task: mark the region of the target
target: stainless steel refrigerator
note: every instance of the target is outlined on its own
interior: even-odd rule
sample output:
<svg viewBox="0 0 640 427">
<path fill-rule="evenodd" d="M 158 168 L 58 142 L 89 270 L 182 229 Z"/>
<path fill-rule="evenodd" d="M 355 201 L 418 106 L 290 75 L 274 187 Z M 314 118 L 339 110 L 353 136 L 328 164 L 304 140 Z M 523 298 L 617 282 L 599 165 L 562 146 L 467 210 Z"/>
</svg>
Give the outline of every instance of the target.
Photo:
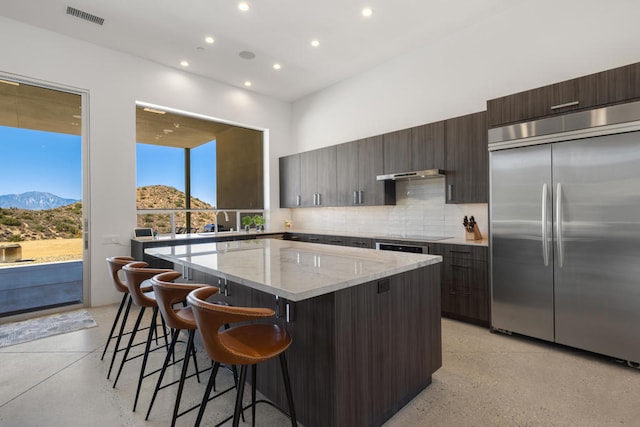
<svg viewBox="0 0 640 427">
<path fill-rule="evenodd" d="M 640 101 L 495 129 L 489 131 L 490 169 L 490 238 L 492 295 L 492 325 L 494 329 L 522 334 L 626 360 L 634 367 L 640 360 Z"/>
</svg>

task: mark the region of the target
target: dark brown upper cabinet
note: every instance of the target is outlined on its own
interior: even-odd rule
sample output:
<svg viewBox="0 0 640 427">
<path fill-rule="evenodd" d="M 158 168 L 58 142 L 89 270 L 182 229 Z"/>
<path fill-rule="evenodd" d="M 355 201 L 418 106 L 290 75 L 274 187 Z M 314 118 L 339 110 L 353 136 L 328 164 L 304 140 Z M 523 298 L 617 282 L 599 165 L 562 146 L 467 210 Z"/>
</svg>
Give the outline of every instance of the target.
<svg viewBox="0 0 640 427">
<path fill-rule="evenodd" d="M 445 169 L 445 121 L 440 121 L 419 126 L 412 128 L 411 145 L 411 150 L 412 170 Z"/>
<path fill-rule="evenodd" d="M 282 157 L 279 159 L 280 181 L 280 208 L 288 208 L 299 207 L 301 203 L 300 182 L 300 153 L 288 156 Z"/>
<path fill-rule="evenodd" d="M 337 206 L 367 206 L 395 204 L 395 184 L 387 181 L 377 181 L 376 176 L 383 174 L 384 167 L 383 154 L 383 137 L 382 135 L 338 145 L 337 150 Z"/>
<path fill-rule="evenodd" d="M 383 135 L 384 145 L 384 173 L 387 174 L 429 169 L 444 169 L 445 165 L 444 158 L 444 121 L 440 121 L 389 133 Z"/>
<path fill-rule="evenodd" d="M 337 161 L 336 157 L 337 147 L 336 145 L 301 153 L 300 156 L 300 207 L 309 207 L 336 206 L 337 202 L 337 178 L 336 171 Z"/>
<path fill-rule="evenodd" d="M 622 67 L 597 73 L 502 97 L 487 101 L 488 127 L 497 127 L 509 124 L 533 120 L 540 118 L 630 101 L 640 98 L 640 62 Z"/>
<path fill-rule="evenodd" d="M 445 121 L 445 142 L 446 180 L 445 195 L 446 203 L 488 203 L 488 142 L 487 115 L 484 111 L 450 119 Z"/>
<path fill-rule="evenodd" d="M 398 173 L 412 171 L 412 162 L 411 158 L 412 152 L 412 128 L 409 128 L 384 134 L 382 135 L 384 150 L 384 174 Z"/>
</svg>

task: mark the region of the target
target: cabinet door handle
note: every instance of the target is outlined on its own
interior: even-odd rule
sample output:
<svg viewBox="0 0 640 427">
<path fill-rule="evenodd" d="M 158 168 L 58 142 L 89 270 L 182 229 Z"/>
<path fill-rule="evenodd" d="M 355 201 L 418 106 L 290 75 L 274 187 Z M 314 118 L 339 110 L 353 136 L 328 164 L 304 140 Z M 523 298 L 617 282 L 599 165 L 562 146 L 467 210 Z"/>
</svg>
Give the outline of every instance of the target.
<svg viewBox="0 0 640 427">
<path fill-rule="evenodd" d="M 314 193 L 313 196 L 313 205 L 316 206 L 317 204 L 317 193 Z"/>
<path fill-rule="evenodd" d="M 317 205 L 320 206 L 321 204 L 321 194 L 319 193 L 317 193 Z"/>
<path fill-rule="evenodd" d="M 302 196 L 298 195 L 296 197 L 296 206 L 300 206 L 301 204 L 301 197 Z"/>
<path fill-rule="evenodd" d="M 472 268 L 470 266 L 466 266 L 457 264 L 450 264 L 451 267 L 460 268 L 468 269 Z"/>
<path fill-rule="evenodd" d="M 572 101 L 574 102 L 570 102 L 562 104 L 555 105 L 550 107 L 551 110 L 554 110 L 572 106 L 579 105 L 579 101 Z"/>
<path fill-rule="evenodd" d="M 450 185 L 447 185 L 447 200 L 450 201 L 452 200 L 452 189 L 453 185 L 452 184 L 448 184 Z"/>
<path fill-rule="evenodd" d="M 359 192 L 359 201 L 358 199 L 359 204 L 362 204 L 363 202 L 363 191 L 359 191 L 358 194 Z"/>
<path fill-rule="evenodd" d="M 355 191 L 353 193 L 353 203 L 354 205 L 358 204 L 358 193 L 359 192 Z"/>
<path fill-rule="evenodd" d="M 471 251 L 459 250 L 455 250 L 453 249 L 449 251 L 452 253 L 456 253 L 471 254 Z"/>
</svg>

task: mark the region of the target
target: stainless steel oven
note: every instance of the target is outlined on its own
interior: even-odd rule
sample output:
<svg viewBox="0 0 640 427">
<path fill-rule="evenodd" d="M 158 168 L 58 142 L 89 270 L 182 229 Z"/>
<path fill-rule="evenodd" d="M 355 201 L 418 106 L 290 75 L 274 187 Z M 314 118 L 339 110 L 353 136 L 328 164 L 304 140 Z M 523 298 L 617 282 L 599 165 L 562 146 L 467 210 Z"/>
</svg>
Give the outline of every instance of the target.
<svg viewBox="0 0 640 427">
<path fill-rule="evenodd" d="M 395 243 L 380 241 L 376 241 L 375 249 L 380 250 L 397 251 L 411 253 L 420 253 L 427 254 L 429 253 L 429 249 L 427 244 L 421 245 L 417 244 L 405 243 Z"/>
</svg>

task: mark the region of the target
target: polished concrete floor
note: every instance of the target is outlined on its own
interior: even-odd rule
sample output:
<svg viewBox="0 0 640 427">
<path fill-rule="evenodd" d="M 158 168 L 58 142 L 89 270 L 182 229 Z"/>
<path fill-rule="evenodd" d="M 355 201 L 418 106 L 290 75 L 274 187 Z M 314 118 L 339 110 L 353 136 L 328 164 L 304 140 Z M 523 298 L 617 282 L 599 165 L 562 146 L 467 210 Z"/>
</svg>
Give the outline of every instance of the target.
<svg viewBox="0 0 640 427">
<path fill-rule="evenodd" d="M 443 367 L 434 374 L 433 383 L 384 425 L 389 426 L 636 426 L 640 425 L 640 371 L 607 358 L 532 340 L 489 333 L 486 329 L 443 318 Z M 176 387 L 161 391 L 148 422 L 144 418 L 156 376 L 145 379 L 137 412 L 132 411 L 138 365 L 126 364 L 117 388 L 112 388 L 114 375 L 110 381 L 105 378 L 109 362 L 99 360 L 116 306 L 89 309 L 99 326 L 92 328 L 0 349 L 0 426 L 14 427 L 125 426 L 168 426 Z M 232 408 L 233 392 L 209 403 L 203 425 L 213 425 L 226 416 Z M 259 405 L 257 426 L 285 426 L 289 420 L 268 405 Z M 193 378 L 188 384 L 184 394 L 185 406 L 198 402 L 205 388 Z M 178 419 L 177 426 L 193 426 L 195 418 L 195 411 Z M 230 384 L 230 374 L 219 375 L 219 387 Z M 160 364 L 162 355 L 158 351 L 149 362 L 154 366 Z"/>
</svg>

